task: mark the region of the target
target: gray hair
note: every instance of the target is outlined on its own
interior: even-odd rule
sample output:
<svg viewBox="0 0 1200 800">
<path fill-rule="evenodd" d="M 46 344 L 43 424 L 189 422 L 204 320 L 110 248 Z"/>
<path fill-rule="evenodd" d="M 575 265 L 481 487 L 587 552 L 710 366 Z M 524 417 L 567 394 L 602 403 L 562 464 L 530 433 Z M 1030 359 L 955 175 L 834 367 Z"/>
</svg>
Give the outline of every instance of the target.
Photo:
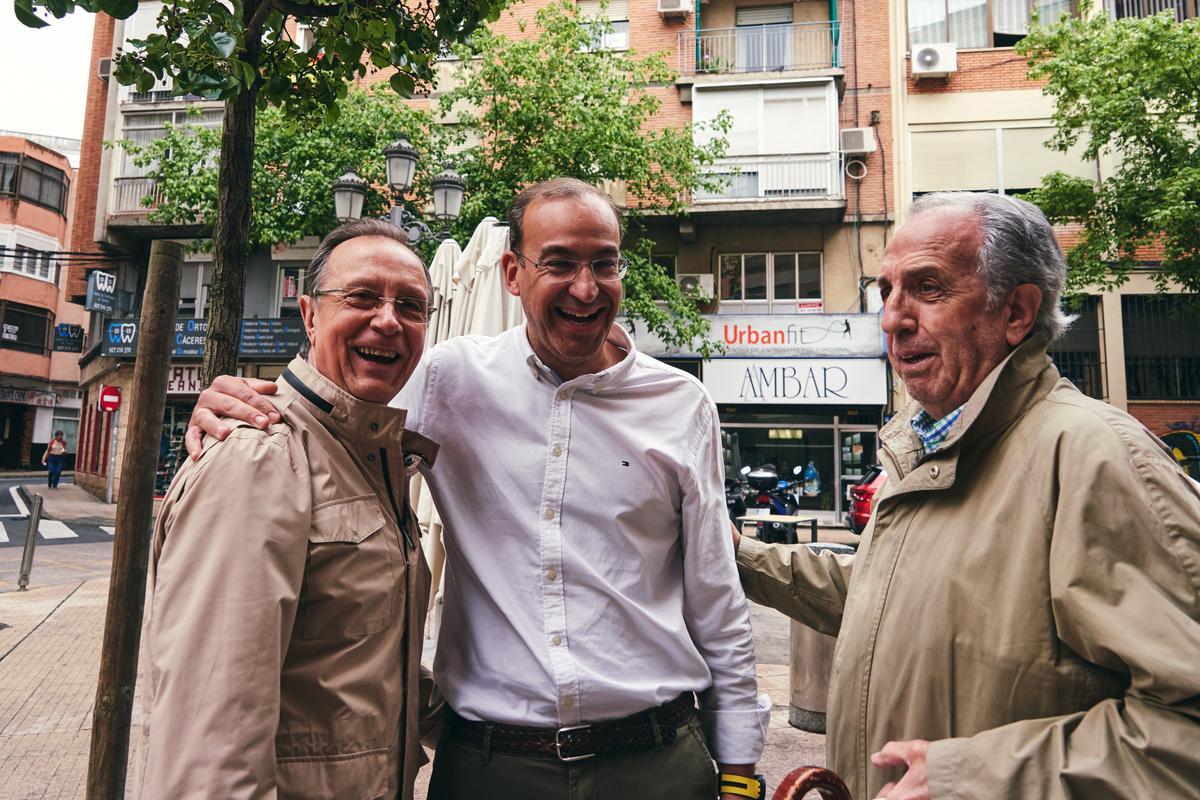
<svg viewBox="0 0 1200 800">
<path fill-rule="evenodd" d="M 364 236 L 380 236 L 397 242 L 416 257 L 422 267 L 426 280 L 428 297 L 431 301 L 433 297 L 432 285 L 428 267 L 412 247 L 404 230 L 386 220 L 364 218 L 343 223 L 328 234 L 321 242 L 314 253 L 307 269 L 304 284 L 306 293 L 310 295 L 322 287 L 325 269 L 331 253 L 336 247 L 352 239 Z"/>
<path fill-rule="evenodd" d="M 998 306 L 1012 288 L 1021 284 L 1033 284 L 1041 290 L 1042 301 L 1031 335 L 1043 334 L 1052 340 L 1063 334 L 1075 317 L 1064 312 L 1060 303 L 1067 272 L 1066 262 L 1051 225 L 1044 214 L 1036 205 L 1015 197 L 988 193 L 956 192 L 938 192 L 921 196 L 911 205 L 910 216 L 940 208 L 960 209 L 974 214 L 979 221 L 982 239 L 978 253 L 978 271 L 985 284 L 989 309 Z"/>
</svg>

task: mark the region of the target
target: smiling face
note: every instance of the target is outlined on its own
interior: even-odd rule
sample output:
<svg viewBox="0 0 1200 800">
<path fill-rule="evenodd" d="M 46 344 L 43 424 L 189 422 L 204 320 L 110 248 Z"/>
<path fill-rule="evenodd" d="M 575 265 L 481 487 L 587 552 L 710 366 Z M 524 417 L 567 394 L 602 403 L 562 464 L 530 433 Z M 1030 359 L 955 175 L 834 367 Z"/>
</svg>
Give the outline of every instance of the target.
<svg viewBox="0 0 1200 800">
<path fill-rule="evenodd" d="M 941 418 L 966 402 L 994 367 L 1008 355 L 1012 302 L 1007 299 L 996 308 L 988 310 L 985 285 L 977 270 L 977 255 L 981 238 L 980 226 L 974 212 L 953 208 L 936 208 L 914 216 L 902 226 L 887 249 L 878 281 L 884 303 L 882 327 L 889 337 L 889 360 L 912 397 L 934 418 Z"/>
<path fill-rule="evenodd" d="M 581 268 L 571 281 L 557 280 L 534 267 L 534 261 L 556 257 L 580 260 L 615 258 L 619 255 L 620 229 L 613 210 L 596 197 L 584 195 L 574 197 L 550 198 L 533 201 L 525 211 L 520 249 L 525 258 L 520 260 L 510 249 L 503 257 L 506 285 L 511 293 L 520 297 L 527 321 L 527 334 L 532 349 L 545 364 L 566 380 L 605 369 L 619 362 L 624 353 L 605 341 L 623 298 L 620 280 L 597 282 L 590 268 Z"/>
<path fill-rule="evenodd" d="M 299 301 L 310 344 L 309 363 L 326 378 L 359 399 L 379 403 L 388 403 L 403 386 L 415 368 L 424 348 L 426 326 L 401 318 L 392 303 L 385 303 L 377 310 L 360 310 L 347 305 L 335 294 L 315 298 L 305 295 Z M 387 297 L 428 298 L 424 268 L 416 255 L 396 241 L 382 236 L 360 236 L 341 243 L 330 252 L 322 280 L 322 289 L 343 288 L 371 289 Z"/>
</svg>

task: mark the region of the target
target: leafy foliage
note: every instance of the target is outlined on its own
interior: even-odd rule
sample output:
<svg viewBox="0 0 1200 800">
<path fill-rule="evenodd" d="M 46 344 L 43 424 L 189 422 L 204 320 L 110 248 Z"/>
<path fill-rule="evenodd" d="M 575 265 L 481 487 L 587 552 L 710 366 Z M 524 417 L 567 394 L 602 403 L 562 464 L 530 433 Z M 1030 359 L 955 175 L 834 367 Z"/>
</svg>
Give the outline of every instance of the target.
<svg viewBox="0 0 1200 800">
<path fill-rule="evenodd" d="M 499 0 L 425 0 L 311 3 L 287 0 L 166 0 L 158 19 L 158 29 L 117 56 L 114 74 L 119 82 L 147 92 L 157 81 L 170 80 L 179 93 L 226 100 L 253 89 L 260 108 L 276 104 L 292 117 L 306 117 L 316 112 L 336 115 L 336 100 L 345 97 L 349 83 L 373 70 L 395 68 L 390 84 L 401 96 L 410 96 L 416 87 L 431 81 L 434 63 L 445 43 L 465 40 L 484 21 L 497 18 L 503 3 Z M 17 18 L 30 27 L 46 26 L 45 12 L 58 19 L 77 9 L 126 19 L 137 10 L 138 0 L 14 0 Z M 301 50 L 285 23 L 290 18 L 312 30 L 312 45 Z"/>
<path fill-rule="evenodd" d="M 1017 46 L 1030 60 L 1030 78 L 1047 80 L 1045 92 L 1056 99 L 1052 147 L 1064 151 L 1082 139 L 1086 158 L 1111 157 L 1115 170 L 1099 184 L 1060 173 L 1050 174 L 1028 199 L 1038 204 L 1052 221 L 1082 223 L 1082 240 L 1067 253 L 1070 270 L 1068 289 L 1078 291 L 1089 285 L 1121 285 L 1139 264 L 1138 248 L 1161 245 L 1164 254 L 1154 278 L 1160 291 L 1174 279 L 1188 292 L 1200 292 L 1200 63 L 1200 20 L 1177 23 L 1170 11 L 1150 18 L 1113 20 L 1103 13 L 1092 15 L 1085 9 L 1079 17 L 1067 17 L 1051 28 L 1036 28 Z"/>
<path fill-rule="evenodd" d="M 368 181 L 364 215 L 384 215 L 392 203 L 386 192 L 386 170 L 381 150 L 403 135 L 424 153 L 434 153 L 419 162 L 413 190 L 416 201 L 429 198 L 429 179 L 438 162 L 436 146 L 429 138 L 433 115 L 408 105 L 392 92 L 381 88 L 371 91 L 352 90 L 337 105 L 337 120 L 325 123 L 320 116 L 307 120 L 291 120 L 280 109 L 270 108 L 258 113 L 252 185 L 253 216 L 249 244 L 250 248 L 296 242 L 309 235 L 322 236 L 338 224 L 334 216 L 331 183 L 350 168 Z M 148 221 L 166 225 L 187 225 L 216 217 L 218 185 L 214 156 L 219 146 L 221 131 L 189 124 L 169 127 L 166 136 L 141 146 L 126 140 L 119 143 L 156 182 L 161 199 L 148 213 Z"/>
<path fill-rule="evenodd" d="M 718 120 L 711 144 L 696 144 L 691 128 L 681 128 L 657 119 L 662 104 L 655 87 L 673 91 L 674 76 L 663 53 L 641 56 L 634 52 L 595 48 L 610 23 L 582 20 L 574 2 L 557 2 L 538 11 L 529 38 L 506 38 L 482 29 L 454 53 L 461 58 L 451 87 L 439 100 L 442 119 L 455 120 L 448 137 L 469 187 L 458 230 L 466 234 L 486 216 L 503 217 L 515 194 L 528 184 L 559 176 L 576 177 L 593 184 L 622 183 L 629 198 L 628 221 L 635 232 L 647 214 L 672 215 L 683 213 L 690 193 L 698 186 L 717 191 L 724 181 L 705 170 L 725 153 L 728 118 Z M 629 257 L 633 265 L 626 280 L 625 310 L 671 344 L 689 345 L 708 330 L 694 298 L 683 297 L 674 281 L 648 259 L 654 243 L 636 236 Z"/>
</svg>

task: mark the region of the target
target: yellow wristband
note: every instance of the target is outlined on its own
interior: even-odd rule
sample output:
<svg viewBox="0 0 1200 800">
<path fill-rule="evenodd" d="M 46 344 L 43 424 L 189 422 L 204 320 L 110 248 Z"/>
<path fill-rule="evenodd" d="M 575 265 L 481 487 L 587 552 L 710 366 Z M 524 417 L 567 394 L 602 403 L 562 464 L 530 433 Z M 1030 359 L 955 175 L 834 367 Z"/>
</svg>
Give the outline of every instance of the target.
<svg viewBox="0 0 1200 800">
<path fill-rule="evenodd" d="M 759 776 L 751 777 L 726 773 L 721 773 L 719 777 L 720 781 L 720 793 L 741 796 L 757 800 L 762 797 L 763 782 Z"/>
</svg>

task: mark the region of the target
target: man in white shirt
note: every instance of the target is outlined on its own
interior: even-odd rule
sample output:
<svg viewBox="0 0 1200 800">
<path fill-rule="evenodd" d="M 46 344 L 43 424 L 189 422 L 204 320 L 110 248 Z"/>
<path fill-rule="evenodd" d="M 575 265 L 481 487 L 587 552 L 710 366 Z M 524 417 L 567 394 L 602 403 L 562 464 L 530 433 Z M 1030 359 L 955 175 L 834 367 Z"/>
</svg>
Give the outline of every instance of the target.
<svg viewBox="0 0 1200 800">
<path fill-rule="evenodd" d="M 515 200 L 509 216 L 510 249 L 503 257 L 506 285 L 522 302 L 528 323 L 494 338 L 461 337 L 432 348 L 394 403 L 408 409 L 408 427 L 443 444 L 436 467 L 426 473 L 445 526 L 447 561 L 444 617 L 433 673 L 452 710 L 437 749 L 430 798 L 695 798 L 759 796 L 753 773 L 765 739 L 767 711 L 758 707 L 749 614 L 731 558 L 715 404 L 697 380 L 636 351 L 628 334 L 614 323 L 622 297 L 619 212 L 607 196 L 580 180 L 558 179 L 530 187 Z M 226 378 L 213 386 L 241 400 L 207 391 L 192 421 L 218 437 L 225 426 L 208 409 L 251 422 L 269 409 L 244 382 Z"/>
</svg>

